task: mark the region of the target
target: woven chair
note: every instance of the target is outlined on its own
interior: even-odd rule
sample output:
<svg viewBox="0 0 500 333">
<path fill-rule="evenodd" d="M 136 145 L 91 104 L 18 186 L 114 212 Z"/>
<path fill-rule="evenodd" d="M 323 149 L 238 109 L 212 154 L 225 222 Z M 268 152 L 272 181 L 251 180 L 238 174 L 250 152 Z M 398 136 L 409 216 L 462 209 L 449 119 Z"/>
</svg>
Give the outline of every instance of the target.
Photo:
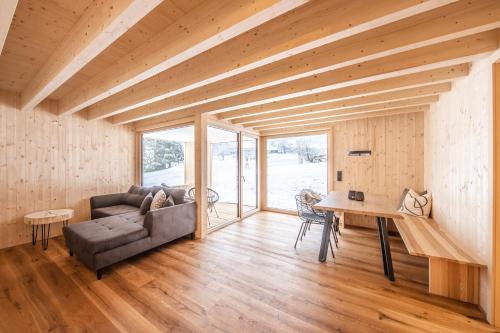
<svg viewBox="0 0 500 333">
<path fill-rule="evenodd" d="M 215 211 L 217 218 L 219 218 L 219 215 L 215 206 L 215 205 L 219 200 L 219 195 L 217 192 L 210 188 L 208 188 L 207 191 L 208 205 L 207 209 L 208 207 L 209 212 Z M 188 190 L 188 197 L 193 200 L 195 199 L 195 189 L 194 187 Z"/>
<path fill-rule="evenodd" d="M 313 209 L 310 203 L 306 202 L 304 195 L 300 194 L 295 196 L 296 203 L 298 215 L 302 222 L 301 226 L 294 245 L 294 248 L 296 248 L 299 238 L 302 242 L 302 238 L 306 235 L 307 230 L 310 230 L 312 224 L 324 225 L 326 216 L 324 213 L 317 211 Z M 335 224 L 338 223 L 338 219 L 334 217 L 334 225 L 331 231 L 333 237 L 337 248 L 338 248 L 338 237 L 337 239 Z M 332 255 L 335 259 L 333 248 L 331 242 L 329 242 L 330 250 L 331 248 Z"/>
</svg>

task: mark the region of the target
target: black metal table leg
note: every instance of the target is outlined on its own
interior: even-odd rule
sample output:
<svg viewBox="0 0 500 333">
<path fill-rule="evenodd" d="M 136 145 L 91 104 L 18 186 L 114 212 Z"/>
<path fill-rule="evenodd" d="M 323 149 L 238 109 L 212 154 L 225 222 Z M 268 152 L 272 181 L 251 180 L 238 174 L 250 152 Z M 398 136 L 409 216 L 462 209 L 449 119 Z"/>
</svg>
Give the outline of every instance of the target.
<svg viewBox="0 0 500 333">
<path fill-rule="evenodd" d="M 37 240 L 38 230 L 38 225 L 32 225 L 32 245 L 35 245 Z"/>
<path fill-rule="evenodd" d="M 42 225 L 42 249 L 45 250 L 48 248 L 48 242 L 50 235 L 50 224 L 47 225 L 43 224 Z M 47 230 L 47 234 L 46 232 Z"/>
<path fill-rule="evenodd" d="M 380 241 L 381 243 L 381 251 L 383 262 L 384 269 L 384 273 L 390 281 L 395 281 L 393 269 L 391 252 L 389 239 L 387 227 L 387 219 L 385 218 L 377 217 L 377 221 Z"/>
<path fill-rule="evenodd" d="M 319 255 L 319 261 L 322 262 L 326 261 L 328 253 L 328 249 L 330 240 L 330 234 L 332 226 L 333 220 L 333 212 L 329 211 L 327 211 L 324 225 L 323 230 L 322 238 Z"/>
</svg>

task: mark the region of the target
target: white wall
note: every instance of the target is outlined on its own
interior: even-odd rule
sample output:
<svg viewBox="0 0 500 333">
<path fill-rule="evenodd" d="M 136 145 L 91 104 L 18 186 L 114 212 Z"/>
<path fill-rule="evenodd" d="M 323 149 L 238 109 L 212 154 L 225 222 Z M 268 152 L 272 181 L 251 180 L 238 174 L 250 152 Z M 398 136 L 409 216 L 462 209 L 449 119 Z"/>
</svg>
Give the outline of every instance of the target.
<svg viewBox="0 0 500 333">
<path fill-rule="evenodd" d="M 492 63 L 496 60 L 497 54 L 480 60 L 473 64 L 469 76 L 455 82 L 451 92 L 443 95 L 440 100 L 430 111 L 425 114 L 424 127 L 425 135 L 424 142 L 425 150 L 424 185 L 433 194 L 433 203 L 432 216 L 467 247 L 482 257 L 489 265 L 489 269 L 481 272 L 480 283 L 480 305 L 490 318 L 491 292 L 490 288 L 492 251 L 492 179 L 493 175 L 492 160 L 492 117 L 493 113 L 492 98 Z"/>
</svg>

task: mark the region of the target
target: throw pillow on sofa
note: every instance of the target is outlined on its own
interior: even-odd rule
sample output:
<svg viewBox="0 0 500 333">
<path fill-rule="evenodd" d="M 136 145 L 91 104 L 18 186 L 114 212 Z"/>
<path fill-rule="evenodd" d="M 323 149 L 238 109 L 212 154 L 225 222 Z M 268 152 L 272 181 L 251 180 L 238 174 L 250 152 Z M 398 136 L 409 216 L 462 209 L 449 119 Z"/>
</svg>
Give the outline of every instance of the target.
<svg viewBox="0 0 500 333">
<path fill-rule="evenodd" d="M 186 191 L 184 191 L 186 190 L 181 188 L 163 187 L 163 191 L 165 192 L 167 196 L 171 195 L 174 202 L 176 205 L 184 203 L 184 199 Z"/>
<path fill-rule="evenodd" d="M 151 192 L 144 198 L 144 199 L 140 207 L 140 212 L 143 216 L 144 215 L 150 210 L 151 204 L 153 200 L 153 196 Z"/>
<path fill-rule="evenodd" d="M 164 191 L 163 190 L 159 190 L 154 196 L 150 206 L 150 210 L 152 211 L 157 210 L 165 206 L 167 199 L 167 197 Z"/>
</svg>

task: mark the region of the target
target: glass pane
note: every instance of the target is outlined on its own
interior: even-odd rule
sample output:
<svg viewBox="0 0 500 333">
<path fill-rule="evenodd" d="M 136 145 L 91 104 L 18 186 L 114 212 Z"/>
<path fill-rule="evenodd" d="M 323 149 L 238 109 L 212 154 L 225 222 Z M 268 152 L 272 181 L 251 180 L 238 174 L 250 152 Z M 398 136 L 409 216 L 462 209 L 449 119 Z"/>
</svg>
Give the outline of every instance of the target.
<svg viewBox="0 0 500 333">
<path fill-rule="evenodd" d="M 243 212 L 247 212 L 257 208 L 257 139 L 242 135 L 242 161 L 243 165 L 242 184 L 242 208 Z"/>
<path fill-rule="evenodd" d="M 194 186 L 194 127 L 192 126 L 177 128 L 145 133 L 142 137 L 142 184 L 145 186 L 159 185 L 163 183 L 169 186 L 185 186 L 186 188 Z"/>
<path fill-rule="evenodd" d="M 296 210 L 295 195 L 299 194 L 302 189 L 311 189 L 319 193 L 326 194 L 327 190 L 327 134 L 321 134 L 319 135 L 300 136 L 292 137 L 271 139 L 267 139 L 267 206 L 271 208 L 275 208 L 287 210 Z"/>
<path fill-rule="evenodd" d="M 208 157 L 207 178 L 209 190 L 209 229 L 231 221 L 238 217 L 239 192 L 238 185 L 239 170 L 238 159 L 238 137 L 237 133 L 209 126 L 207 134 L 208 138 Z"/>
</svg>

